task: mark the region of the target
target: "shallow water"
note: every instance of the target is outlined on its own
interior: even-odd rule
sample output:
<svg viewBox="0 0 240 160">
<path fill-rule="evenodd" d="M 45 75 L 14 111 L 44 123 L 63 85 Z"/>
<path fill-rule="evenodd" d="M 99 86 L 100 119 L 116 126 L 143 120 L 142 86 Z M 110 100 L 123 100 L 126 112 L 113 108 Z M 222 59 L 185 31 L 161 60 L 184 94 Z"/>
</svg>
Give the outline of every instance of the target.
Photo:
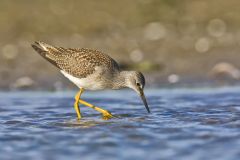
<svg viewBox="0 0 240 160">
<path fill-rule="evenodd" d="M 118 117 L 107 121 L 101 119 L 101 115 L 91 109 L 81 106 L 81 110 L 84 117 L 81 121 L 77 121 L 72 105 L 74 101 L 74 92 L 49 93 L 47 92 L 26 92 L 0 93 L 0 159 L 32 159 L 36 160 L 41 159 L 103 159 L 107 160 L 118 159 L 175 159 L 182 160 L 191 159 L 195 160 L 206 159 L 216 159 L 220 160 L 225 159 L 232 160 L 239 159 L 240 155 L 240 88 L 225 88 L 221 89 L 183 89 L 147 90 L 146 93 L 152 113 L 148 115 L 139 98 L 132 92 L 128 90 L 120 91 L 90 92 L 83 95 L 83 99 L 109 110 Z"/>
</svg>

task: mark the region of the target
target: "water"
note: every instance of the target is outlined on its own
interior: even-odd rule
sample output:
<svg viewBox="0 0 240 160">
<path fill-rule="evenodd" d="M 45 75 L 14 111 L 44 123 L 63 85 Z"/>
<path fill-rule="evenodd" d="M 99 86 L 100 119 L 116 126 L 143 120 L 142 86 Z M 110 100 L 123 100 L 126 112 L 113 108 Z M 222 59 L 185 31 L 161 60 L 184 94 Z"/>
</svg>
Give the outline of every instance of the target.
<svg viewBox="0 0 240 160">
<path fill-rule="evenodd" d="M 153 114 L 147 114 L 147 113 L 139 98 L 132 92 L 128 90 L 124 91 L 91 92 L 84 95 L 84 99 L 111 111 L 117 118 L 106 121 L 102 120 L 100 114 L 87 107 L 80 107 L 84 117 L 80 122 L 76 121 L 73 106 L 72 108 L 74 92 L 50 93 L 45 92 L 5 93 L 0 93 L 0 159 L 20 159 L 25 160 L 32 159 L 36 160 L 41 159 L 56 159 L 60 160 L 67 159 L 103 159 L 107 160 L 118 159 L 154 159 L 173 159 L 184 160 L 189 159 L 198 160 L 202 159 L 235 160 L 239 159 L 240 155 L 240 88 L 224 88 L 222 89 L 165 89 L 147 90 L 146 94 Z"/>
</svg>

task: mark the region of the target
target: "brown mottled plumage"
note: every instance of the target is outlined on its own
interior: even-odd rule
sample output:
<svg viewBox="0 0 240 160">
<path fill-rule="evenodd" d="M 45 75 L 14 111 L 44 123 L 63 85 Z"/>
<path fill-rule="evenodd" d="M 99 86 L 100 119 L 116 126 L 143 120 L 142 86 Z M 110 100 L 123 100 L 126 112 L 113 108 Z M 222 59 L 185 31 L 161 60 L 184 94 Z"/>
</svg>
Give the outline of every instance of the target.
<svg viewBox="0 0 240 160">
<path fill-rule="evenodd" d="M 58 47 L 54 47 L 47 44 L 43 42 L 34 42 L 36 43 L 31 46 L 42 56 L 54 65 L 60 69 L 75 77 L 80 78 L 85 78 L 89 75 L 93 73 L 95 71 L 95 67 L 100 66 L 105 67 L 111 70 L 119 70 L 118 64 L 112 58 L 105 54 L 99 51 L 95 50 L 87 49 L 85 48 L 77 49 Z M 41 44 L 46 46 L 46 50 L 44 50 L 40 44 Z"/>
</svg>

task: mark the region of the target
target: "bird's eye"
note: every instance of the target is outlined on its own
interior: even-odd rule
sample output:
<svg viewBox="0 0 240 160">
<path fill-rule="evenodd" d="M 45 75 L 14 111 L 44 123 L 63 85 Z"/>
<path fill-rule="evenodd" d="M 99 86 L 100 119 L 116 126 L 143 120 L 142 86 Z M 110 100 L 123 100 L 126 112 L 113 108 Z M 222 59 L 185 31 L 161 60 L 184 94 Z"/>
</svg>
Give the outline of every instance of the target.
<svg viewBox="0 0 240 160">
<path fill-rule="evenodd" d="M 136 83 L 137 86 L 141 86 L 140 83 Z"/>
</svg>

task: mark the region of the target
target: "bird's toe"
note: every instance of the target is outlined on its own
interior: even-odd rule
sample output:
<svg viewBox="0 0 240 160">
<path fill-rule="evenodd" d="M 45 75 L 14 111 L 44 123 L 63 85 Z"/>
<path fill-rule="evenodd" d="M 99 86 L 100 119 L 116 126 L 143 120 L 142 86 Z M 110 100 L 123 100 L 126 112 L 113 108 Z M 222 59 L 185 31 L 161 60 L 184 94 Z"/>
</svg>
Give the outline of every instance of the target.
<svg viewBox="0 0 240 160">
<path fill-rule="evenodd" d="M 112 118 L 113 118 L 113 116 L 109 111 L 105 111 L 104 113 L 103 111 L 102 118 L 104 120 L 108 120 Z"/>
</svg>

